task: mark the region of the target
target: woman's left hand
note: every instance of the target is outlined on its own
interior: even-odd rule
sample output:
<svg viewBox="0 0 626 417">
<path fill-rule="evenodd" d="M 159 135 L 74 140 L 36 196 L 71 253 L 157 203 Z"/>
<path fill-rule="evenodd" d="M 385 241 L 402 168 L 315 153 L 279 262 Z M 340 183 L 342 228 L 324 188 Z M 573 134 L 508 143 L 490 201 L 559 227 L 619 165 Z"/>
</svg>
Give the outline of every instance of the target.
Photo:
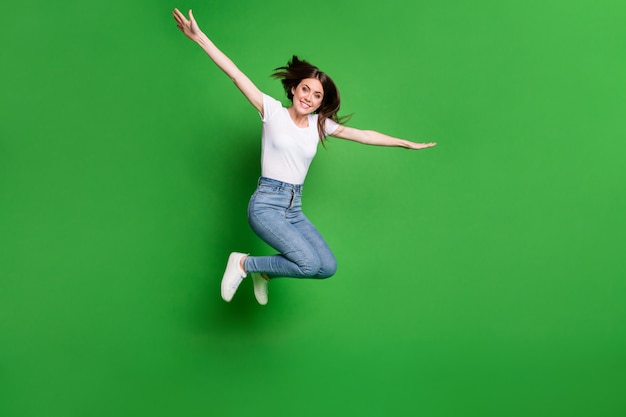
<svg viewBox="0 0 626 417">
<path fill-rule="evenodd" d="M 406 147 L 410 149 L 417 150 L 433 147 L 437 145 L 438 144 L 434 142 L 424 143 L 417 143 L 409 141 L 406 141 Z"/>
</svg>

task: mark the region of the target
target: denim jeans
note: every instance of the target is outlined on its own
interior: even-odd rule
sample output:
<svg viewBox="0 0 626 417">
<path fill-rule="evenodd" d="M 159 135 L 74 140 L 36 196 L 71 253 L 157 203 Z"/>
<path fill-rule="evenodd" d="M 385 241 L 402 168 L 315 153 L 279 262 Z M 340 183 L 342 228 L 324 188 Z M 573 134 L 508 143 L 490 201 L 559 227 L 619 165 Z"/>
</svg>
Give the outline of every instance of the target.
<svg viewBox="0 0 626 417">
<path fill-rule="evenodd" d="M 255 234 L 280 253 L 272 256 L 247 256 L 244 265 L 246 272 L 266 273 L 270 278 L 281 277 L 308 278 L 327 278 L 333 275 L 336 271 L 337 266 L 335 258 L 325 241 L 312 223 L 303 215 L 301 202 L 302 186 L 282 182 L 277 180 L 261 177 L 256 190 L 252 196 L 248 208 L 248 221 Z"/>
</svg>

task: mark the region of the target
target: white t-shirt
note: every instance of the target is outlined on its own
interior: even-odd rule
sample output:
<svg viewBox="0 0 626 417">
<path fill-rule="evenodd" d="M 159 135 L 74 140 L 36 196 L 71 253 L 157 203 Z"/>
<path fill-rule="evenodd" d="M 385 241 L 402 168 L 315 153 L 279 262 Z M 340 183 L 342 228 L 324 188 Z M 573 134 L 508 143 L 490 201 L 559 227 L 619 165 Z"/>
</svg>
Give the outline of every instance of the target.
<svg viewBox="0 0 626 417">
<path fill-rule="evenodd" d="M 261 160 L 262 166 L 262 176 L 293 184 L 303 184 L 311 162 L 316 153 L 319 140 L 317 124 L 318 114 L 308 114 L 308 127 L 300 128 L 292 120 L 287 109 L 278 101 L 269 96 L 263 94 L 263 105 L 262 156 Z M 325 126 L 325 135 L 331 135 L 340 125 L 330 119 L 326 119 Z"/>
</svg>

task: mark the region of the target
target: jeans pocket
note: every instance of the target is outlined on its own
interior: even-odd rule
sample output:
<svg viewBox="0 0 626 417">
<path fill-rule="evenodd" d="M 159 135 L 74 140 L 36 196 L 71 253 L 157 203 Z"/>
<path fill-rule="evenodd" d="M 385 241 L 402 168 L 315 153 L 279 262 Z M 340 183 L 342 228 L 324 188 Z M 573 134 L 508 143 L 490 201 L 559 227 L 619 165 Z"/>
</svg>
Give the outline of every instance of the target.
<svg viewBox="0 0 626 417">
<path fill-rule="evenodd" d="M 250 201 L 250 205 L 253 210 L 262 209 L 270 209 L 283 210 L 289 207 L 291 203 L 291 193 L 287 190 L 272 186 L 259 186 L 252 196 Z"/>
<path fill-rule="evenodd" d="M 272 185 L 266 184 L 259 184 L 255 192 L 261 194 L 279 194 L 281 190 L 279 186 Z"/>
</svg>

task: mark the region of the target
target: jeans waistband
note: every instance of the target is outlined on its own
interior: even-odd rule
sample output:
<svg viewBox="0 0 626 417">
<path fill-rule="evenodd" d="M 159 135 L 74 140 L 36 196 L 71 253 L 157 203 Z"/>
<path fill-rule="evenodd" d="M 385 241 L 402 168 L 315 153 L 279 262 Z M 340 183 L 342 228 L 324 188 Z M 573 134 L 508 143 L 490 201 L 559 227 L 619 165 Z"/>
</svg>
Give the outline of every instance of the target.
<svg viewBox="0 0 626 417">
<path fill-rule="evenodd" d="M 273 179 L 265 177 L 259 177 L 258 185 L 264 184 L 269 185 L 280 187 L 280 189 L 286 189 L 293 190 L 297 192 L 301 193 L 303 188 L 303 184 L 294 184 L 288 183 Z"/>
</svg>

